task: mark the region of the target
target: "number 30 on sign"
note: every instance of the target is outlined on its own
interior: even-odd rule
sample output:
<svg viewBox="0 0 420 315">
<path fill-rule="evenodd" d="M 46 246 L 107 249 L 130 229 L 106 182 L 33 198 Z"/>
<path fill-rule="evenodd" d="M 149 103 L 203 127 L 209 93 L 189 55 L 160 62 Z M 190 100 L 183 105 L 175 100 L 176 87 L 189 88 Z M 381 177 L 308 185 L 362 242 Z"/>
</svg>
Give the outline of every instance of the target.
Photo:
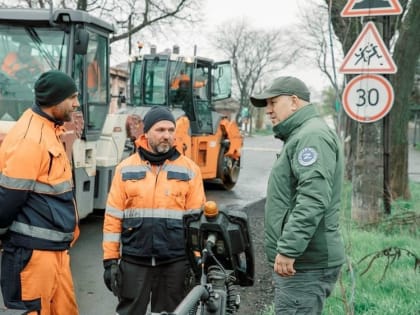
<svg viewBox="0 0 420 315">
<path fill-rule="evenodd" d="M 342 100 L 344 109 L 349 117 L 357 121 L 365 123 L 374 122 L 384 117 L 390 110 L 393 104 L 394 98 L 394 92 L 392 86 L 387 79 L 382 76 L 373 74 L 362 74 L 352 79 L 345 87 Z"/>
</svg>

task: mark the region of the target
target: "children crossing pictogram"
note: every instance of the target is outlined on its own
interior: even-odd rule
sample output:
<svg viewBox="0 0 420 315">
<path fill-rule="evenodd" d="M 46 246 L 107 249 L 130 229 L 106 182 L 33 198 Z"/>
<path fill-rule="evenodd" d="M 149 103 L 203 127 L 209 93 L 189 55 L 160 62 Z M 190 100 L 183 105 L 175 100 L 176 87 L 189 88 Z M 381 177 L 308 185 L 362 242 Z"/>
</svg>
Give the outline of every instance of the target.
<svg viewBox="0 0 420 315">
<path fill-rule="evenodd" d="M 347 54 L 339 70 L 342 73 L 354 74 L 355 73 L 396 73 L 397 68 L 376 27 L 373 22 L 368 22 L 355 42 Z"/>
</svg>

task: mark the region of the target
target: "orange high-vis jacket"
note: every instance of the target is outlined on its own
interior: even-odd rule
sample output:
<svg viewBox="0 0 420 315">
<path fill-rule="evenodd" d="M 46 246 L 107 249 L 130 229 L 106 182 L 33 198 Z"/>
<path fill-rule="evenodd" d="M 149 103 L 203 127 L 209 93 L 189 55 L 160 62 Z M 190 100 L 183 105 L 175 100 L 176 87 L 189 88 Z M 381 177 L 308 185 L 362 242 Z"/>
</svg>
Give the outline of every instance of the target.
<svg viewBox="0 0 420 315">
<path fill-rule="evenodd" d="M 200 169 L 193 161 L 177 152 L 172 158 L 168 159 L 160 166 L 152 165 L 147 161 L 142 159 L 137 151 L 118 165 L 112 183 L 107 202 L 103 230 L 104 234 L 103 243 L 104 259 L 119 259 L 121 255 L 144 259 L 155 257 L 159 260 L 167 260 L 186 256 L 182 215 L 188 210 L 199 210 L 205 202 L 205 196 Z M 139 142 L 141 147 L 147 148 L 147 142 L 143 134 Z"/>
<path fill-rule="evenodd" d="M 96 60 L 94 60 L 88 65 L 87 74 L 87 85 L 89 89 L 92 89 L 99 88 L 100 80 L 100 71 L 98 63 Z"/>
<path fill-rule="evenodd" d="M 171 86 L 172 89 L 177 89 L 181 87 L 185 87 L 184 88 L 188 87 L 189 83 L 190 83 L 190 79 L 188 75 L 186 74 L 180 74 L 179 76 L 175 77 L 176 78 L 172 81 Z"/>
<path fill-rule="evenodd" d="M 72 242 L 76 240 L 79 233 L 78 224 L 79 220 L 73 192 L 72 169 L 63 145 L 59 137 L 64 129 L 40 110 L 37 105 L 27 110 L 11 129 L 0 146 L 0 228 L 8 228 L 7 235 L 8 241 L 15 246 L 43 250 L 64 250 L 69 248 Z"/>
<path fill-rule="evenodd" d="M 22 63 L 19 59 L 17 52 L 10 52 L 4 59 L 2 65 L 2 71 L 9 75 L 10 76 L 14 77 L 17 72 L 23 69 L 27 69 L 30 72 L 34 72 L 38 69 L 40 72 L 41 67 L 39 63 L 33 58 L 30 58 L 32 59 L 24 61 L 27 63 Z"/>
<path fill-rule="evenodd" d="M 190 83 L 190 79 L 188 75 L 186 74 L 181 74 L 175 78 L 172 82 L 171 85 L 171 89 L 188 88 L 188 87 Z M 201 81 L 197 80 L 196 82 L 195 80 L 193 87 L 196 88 L 200 88 L 205 86 L 205 81 Z"/>
</svg>

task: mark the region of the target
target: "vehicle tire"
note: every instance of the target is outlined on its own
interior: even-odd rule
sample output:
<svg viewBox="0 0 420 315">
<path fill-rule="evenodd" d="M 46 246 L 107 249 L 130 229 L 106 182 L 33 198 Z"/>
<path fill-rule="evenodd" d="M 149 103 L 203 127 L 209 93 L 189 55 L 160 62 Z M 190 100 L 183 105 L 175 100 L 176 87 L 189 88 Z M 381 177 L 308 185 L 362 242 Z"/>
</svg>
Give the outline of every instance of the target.
<svg viewBox="0 0 420 315">
<path fill-rule="evenodd" d="M 231 190 L 235 185 L 238 179 L 240 170 L 240 156 L 238 161 L 224 155 L 226 154 L 227 148 L 221 147 L 221 149 L 219 152 L 217 168 L 217 178 L 221 181 L 221 185 L 223 189 L 227 190 Z"/>
</svg>

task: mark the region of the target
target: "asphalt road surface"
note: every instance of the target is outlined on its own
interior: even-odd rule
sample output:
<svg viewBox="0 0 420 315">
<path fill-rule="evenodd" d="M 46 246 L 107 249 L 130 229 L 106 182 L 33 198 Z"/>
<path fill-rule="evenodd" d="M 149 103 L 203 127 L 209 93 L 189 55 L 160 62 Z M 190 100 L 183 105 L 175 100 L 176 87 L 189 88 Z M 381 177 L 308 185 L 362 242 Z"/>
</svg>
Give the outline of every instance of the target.
<svg viewBox="0 0 420 315">
<path fill-rule="evenodd" d="M 116 298 L 108 291 L 103 282 L 102 247 L 101 249 L 102 235 L 103 213 L 97 212 L 82 220 L 80 225 L 81 233 L 79 240 L 71 250 L 71 261 L 77 298 L 81 315 L 108 315 L 115 314 Z M 230 191 L 221 191 L 213 185 L 206 185 L 206 192 L 207 200 L 217 201 L 219 208 L 239 210 L 247 205 L 265 197 L 268 175 L 277 153 L 281 150 L 282 143 L 271 136 L 254 136 L 245 138 L 241 162 L 241 169 L 237 185 Z M 0 305 L 0 314 L 14 315 L 22 312 L 4 310 L 1 298 Z"/>
</svg>

